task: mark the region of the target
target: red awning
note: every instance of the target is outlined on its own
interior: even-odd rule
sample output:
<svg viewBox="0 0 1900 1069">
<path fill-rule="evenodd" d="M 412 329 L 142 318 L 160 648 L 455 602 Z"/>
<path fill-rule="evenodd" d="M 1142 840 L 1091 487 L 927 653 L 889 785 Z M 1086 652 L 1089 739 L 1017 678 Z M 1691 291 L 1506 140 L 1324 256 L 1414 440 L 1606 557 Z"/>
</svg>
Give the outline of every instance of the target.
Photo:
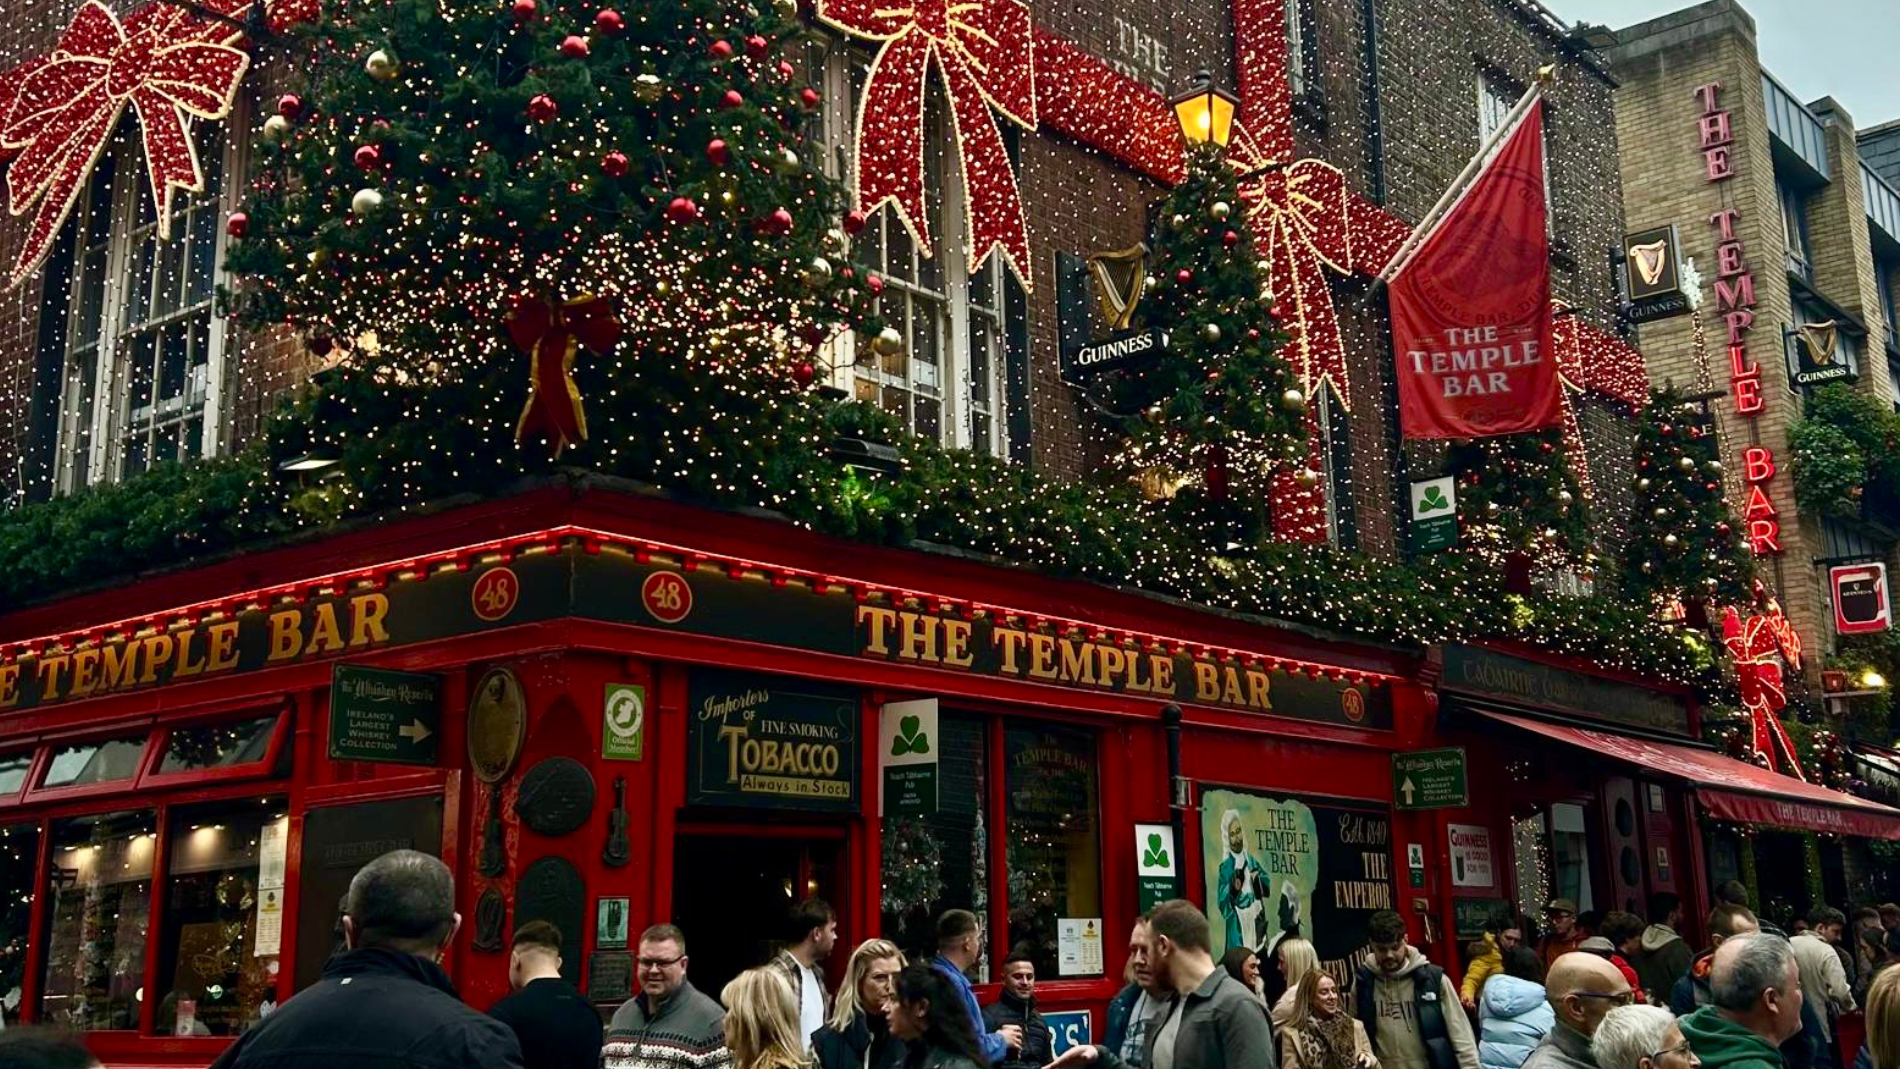
<svg viewBox="0 0 1900 1069">
<path fill-rule="evenodd" d="M 1777 773 L 1703 749 L 1541 721 L 1488 710 L 1478 710 L 1488 718 L 1602 755 L 1695 783 L 1703 810 L 1723 820 L 1884 839 L 1900 839 L 1900 810 Z"/>
</svg>

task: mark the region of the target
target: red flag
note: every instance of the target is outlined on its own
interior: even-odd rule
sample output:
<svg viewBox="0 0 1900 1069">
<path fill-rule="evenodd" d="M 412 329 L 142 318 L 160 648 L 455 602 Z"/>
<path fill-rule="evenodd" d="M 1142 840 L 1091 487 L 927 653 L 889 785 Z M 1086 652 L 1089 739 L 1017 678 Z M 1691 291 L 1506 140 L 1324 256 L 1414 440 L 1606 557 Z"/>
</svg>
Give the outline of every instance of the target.
<svg viewBox="0 0 1900 1069">
<path fill-rule="evenodd" d="M 1562 419 L 1559 374 L 1552 345 L 1547 218 L 1545 195 L 1542 104 L 1534 100 L 1514 131 L 1388 285 L 1404 437 L 1418 439 L 1469 438 L 1518 433 L 1557 425 Z"/>
</svg>

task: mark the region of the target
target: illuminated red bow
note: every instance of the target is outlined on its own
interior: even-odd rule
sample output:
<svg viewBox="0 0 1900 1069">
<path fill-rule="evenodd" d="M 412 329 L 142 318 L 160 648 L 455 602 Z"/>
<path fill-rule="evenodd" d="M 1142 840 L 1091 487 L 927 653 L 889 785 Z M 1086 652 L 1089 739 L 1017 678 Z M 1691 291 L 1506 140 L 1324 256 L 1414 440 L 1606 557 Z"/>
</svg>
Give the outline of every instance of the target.
<svg viewBox="0 0 1900 1069">
<path fill-rule="evenodd" d="M 583 346 L 598 356 L 615 346 L 623 331 L 607 299 L 583 295 L 559 305 L 538 296 L 518 299 L 506 325 L 516 346 L 531 356 L 529 394 L 517 423 L 516 438 L 518 443 L 531 434 L 546 435 L 557 457 L 569 441 L 586 441 L 587 433 L 581 395 L 571 373 L 578 348 Z"/>
<path fill-rule="evenodd" d="M 1307 467 L 1318 471 L 1324 468 L 1323 438 L 1318 425 L 1319 393 L 1330 384 L 1342 407 L 1349 410 L 1351 396 L 1338 320 L 1327 272 L 1344 275 L 1352 272 L 1353 256 L 1349 226 L 1350 198 L 1343 174 L 1331 165 L 1311 158 L 1278 167 L 1258 139 L 1243 128 L 1234 138 L 1227 155 L 1229 165 L 1240 172 L 1239 194 L 1265 270 L 1265 291 L 1289 336 L 1285 352 L 1307 397 Z M 1325 488 L 1317 482 L 1302 487 L 1294 471 L 1283 467 L 1275 472 L 1273 490 L 1275 531 L 1283 540 L 1326 541 Z"/>
<path fill-rule="evenodd" d="M 1724 610 L 1723 640 L 1736 665 L 1741 702 L 1751 721 L 1751 754 L 1772 769 L 1780 758 L 1790 775 L 1805 779 L 1792 742 L 1777 714 L 1788 703 L 1780 658 L 1785 658 L 1791 670 L 1800 670 L 1803 644 L 1774 598 L 1767 598 L 1765 610 L 1748 617 L 1745 623 L 1733 606 Z"/>
<path fill-rule="evenodd" d="M 1026 289 L 1030 285 L 1028 233 L 1016 178 L 991 107 L 1030 132 L 1037 127 L 1032 31 L 1029 7 L 1020 0 L 817 0 L 817 17 L 848 34 L 884 42 L 870 68 L 858 117 L 855 193 L 858 208 L 867 215 L 891 201 L 925 253 L 932 247 L 926 215 L 923 165 L 926 76 L 934 56 L 950 104 L 968 205 L 968 258 L 972 272 L 997 248 Z"/>
<path fill-rule="evenodd" d="M 24 77 L 0 124 L 0 147 L 16 152 L 7 169 L 8 209 L 16 217 L 38 205 L 8 282 L 15 286 L 33 273 L 47 253 L 128 104 L 136 110 L 161 234 L 168 236 L 174 191 L 203 192 L 203 174 L 188 127 L 192 118 L 219 119 L 229 114 L 250 57 L 229 42 L 238 39 L 229 26 L 208 22 L 169 4 L 153 4 L 134 13 L 124 24 L 97 0 L 86 0 L 49 58 Z"/>
</svg>

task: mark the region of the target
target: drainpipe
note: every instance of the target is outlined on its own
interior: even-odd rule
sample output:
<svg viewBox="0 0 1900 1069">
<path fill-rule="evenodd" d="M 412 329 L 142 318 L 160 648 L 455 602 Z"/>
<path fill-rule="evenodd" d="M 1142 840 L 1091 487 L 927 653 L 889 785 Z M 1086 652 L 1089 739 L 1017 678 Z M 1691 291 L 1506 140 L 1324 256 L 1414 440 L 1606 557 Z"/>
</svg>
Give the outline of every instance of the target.
<svg viewBox="0 0 1900 1069">
<path fill-rule="evenodd" d="M 1362 0 L 1362 15 L 1364 48 L 1363 65 L 1366 75 L 1367 123 L 1365 137 L 1365 147 L 1370 199 L 1376 204 L 1384 204 L 1386 199 L 1381 108 L 1381 94 L 1377 0 Z"/>
<path fill-rule="evenodd" d="M 1185 811 L 1188 801 L 1187 782 L 1182 774 L 1181 739 L 1182 710 L 1178 704 L 1169 703 L 1160 710 L 1166 744 L 1170 818 L 1180 876 L 1177 894 L 1185 895 L 1188 876 L 1184 832 Z"/>
</svg>

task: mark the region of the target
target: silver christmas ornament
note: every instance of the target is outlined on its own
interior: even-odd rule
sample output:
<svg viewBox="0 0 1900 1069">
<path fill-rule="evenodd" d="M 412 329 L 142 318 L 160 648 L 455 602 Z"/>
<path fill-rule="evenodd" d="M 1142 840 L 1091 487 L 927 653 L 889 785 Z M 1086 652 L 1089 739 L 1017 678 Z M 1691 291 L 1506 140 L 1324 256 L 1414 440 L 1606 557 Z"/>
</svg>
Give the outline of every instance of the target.
<svg viewBox="0 0 1900 1069">
<path fill-rule="evenodd" d="M 394 56 L 384 49 L 378 49 L 371 52 L 365 59 L 365 71 L 371 77 L 380 81 L 392 80 L 398 73 L 398 64 Z"/>
<path fill-rule="evenodd" d="M 1213 217 L 1218 220 L 1225 220 L 1230 216 L 1232 209 L 1230 203 L 1223 201 L 1217 201 L 1210 207 L 1210 212 Z"/>
<path fill-rule="evenodd" d="M 358 215 L 367 215 L 379 209 L 384 204 L 384 198 L 381 192 L 373 188 L 364 188 L 357 191 L 353 196 L 351 202 L 351 210 Z"/>
</svg>

